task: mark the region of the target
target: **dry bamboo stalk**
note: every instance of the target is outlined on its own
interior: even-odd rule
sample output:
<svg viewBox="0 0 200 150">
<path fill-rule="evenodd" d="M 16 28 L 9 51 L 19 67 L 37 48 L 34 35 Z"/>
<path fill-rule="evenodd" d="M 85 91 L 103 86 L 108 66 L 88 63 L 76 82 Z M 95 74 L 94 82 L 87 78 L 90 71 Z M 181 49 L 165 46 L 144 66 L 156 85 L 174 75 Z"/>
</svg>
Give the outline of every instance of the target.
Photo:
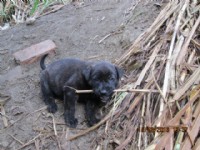
<svg viewBox="0 0 200 150">
<path fill-rule="evenodd" d="M 190 106 L 193 105 L 194 102 L 198 100 L 199 100 L 200 89 L 199 91 L 199 88 L 197 92 L 195 92 L 195 93 L 182 109 L 176 114 L 174 118 L 173 118 L 169 121 L 168 126 L 171 126 L 175 124 L 179 124 L 179 123 L 182 118 L 181 118 L 184 113 L 185 115 L 185 113 Z M 190 139 L 192 139 L 190 134 L 188 131 L 188 137 L 189 135 Z"/>
<path fill-rule="evenodd" d="M 173 150 L 173 144 L 174 146 L 173 142 L 174 143 L 173 141 L 174 133 L 172 128 L 170 132 L 172 132 L 172 136 L 169 138 L 168 142 L 169 143 L 165 145 L 165 150 Z"/>
<path fill-rule="evenodd" d="M 194 112 L 193 117 L 198 116 L 196 115 L 200 114 L 200 98 L 199 101 L 196 107 Z"/>
<path fill-rule="evenodd" d="M 150 27 L 151 28 L 148 28 L 146 32 L 148 32 L 147 37 L 146 35 L 145 41 L 149 41 L 150 38 L 151 40 L 151 38 L 156 32 L 163 24 L 174 12 L 179 10 L 178 8 L 179 4 L 178 6 L 178 2 L 177 0 L 174 2 L 169 3 L 171 2 L 169 2 L 167 6 L 161 11 L 159 15 Z"/>
<path fill-rule="evenodd" d="M 171 68 L 172 62 L 172 57 L 174 49 L 175 42 L 177 34 L 181 21 L 181 20 L 186 9 L 189 3 L 189 0 L 186 0 L 185 3 L 181 9 L 181 11 L 179 13 L 176 23 L 174 30 L 174 31 L 171 42 L 168 55 L 166 65 L 164 81 L 163 88 L 163 96 L 166 97 L 167 93 L 167 92 L 169 89 L 169 81 L 171 74 L 170 75 L 171 70 L 172 66 Z M 161 100 L 159 113 L 158 117 L 160 117 L 162 113 L 164 108 L 164 104 Z M 157 126 L 160 126 L 161 124 L 161 122 L 158 122 Z M 155 138 L 158 134 L 156 132 Z"/>
<path fill-rule="evenodd" d="M 187 122 L 188 125 L 192 112 L 192 110 L 190 106 L 186 111 L 185 118 L 187 118 L 186 122 Z M 195 56 L 195 51 L 194 49 L 189 57 L 187 62 L 189 63 L 187 64 L 191 64 L 191 63 Z M 192 97 L 192 94 L 189 96 Z M 185 79 L 185 78 L 184 77 L 184 79 Z M 190 97 L 190 99 L 191 99 L 191 98 Z"/>
<path fill-rule="evenodd" d="M 192 136 L 190 136 L 192 143 L 190 141 L 189 137 L 186 137 L 185 141 L 183 142 L 182 147 L 182 148 L 180 149 L 185 150 L 191 149 L 192 145 L 194 145 L 194 143 L 195 139 L 198 134 L 198 133 L 200 126 L 200 113 L 196 119 L 195 124 L 194 122 L 193 126 L 191 130 L 188 129 L 188 132 L 191 134 L 188 134 Z"/>
<path fill-rule="evenodd" d="M 123 150 L 127 144 L 128 144 L 133 136 L 133 135 L 136 131 L 137 130 L 136 127 L 132 126 L 129 134 L 127 138 L 122 144 L 118 146 L 115 150 Z"/>
<path fill-rule="evenodd" d="M 199 97 L 200 90 L 198 90 L 190 101 L 188 102 L 187 103 L 176 115 L 175 117 L 171 119 L 167 125 L 168 126 L 170 126 L 177 125 L 180 120 L 180 119 L 190 105 L 196 101 Z M 168 133 L 167 133 L 163 135 L 164 136 L 160 138 L 160 141 L 155 144 L 155 141 L 156 142 L 154 139 L 154 145 L 157 145 L 155 146 L 159 149 L 164 145 L 167 143 L 163 143 L 164 141 L 170 137 L 172 136 Z"/>
<path fill-rule="evenodd" d="M 193 50 L 189 57 L 188 61 L 186 62 L 189 64 L 191 64 L 191 62 L 193 59 L 195 55 L 195 50 Z M 182 82 L 184 82 L 185 78 L 187 74 L 187 70 L 183 70 L 181 75 L 180 80 Z"/>
<path fill-rule="evenodd" d="M 136 97 L 134 101 L 130 104 L 129 109 L 127 111 L 127 115 L 131 113 L 132 113 L 133 109 L 135 108 L 142 98 L 143 97 L 143 93 L 142 93 Z M 149 81 L 145 86 L 145 88 L 148 88 L 152 85 L 153 81 L 154 80 Z"/>
<path fill-rule="evenodd" d="M 190 41 L 194 44 L 199 48 L 200 48 L 200 43 L 199 43 L 195 40 L 193 39 Z"/>
<path fill-rule="evenodd" d="M 152 114 L 151 115 L 150 108 L 151 98 L 151 94 L 147 94 L 147 100 L 146 105 L 145 116 L 144 121 L 145 119 L 144 124 L 145 124 L 144 127 L 146 127 L 151 125 L 151 123 L 150 119 Z M 148 145 L 148 133 L 146 132 L 143 133 L 144 137 L 144 143 L 143 141 L 144 145 L 143 143 L 144 147 L 147 147 Z"/>
<path fill-rule="evenodd" d="M 200 112 L 199 114 L 200 110 L 200 99 L 197 100 L 199 101 L 193 115 L 194 120 L 195 118 L 192 128 L 189 128 L 188 130 L 190 137 L 190 139 L 187 137 L 186 136 L 183 146 L 184 144 L 192 146 L 193 144 L 194 146 L 194 142 L 196 137 L 198 133 L 198 131 L 200 127 Z M 195 87 L 198 89 L 199 89 L 199 87 Z M 195 93 L 194 94 L 195 96 Z M 191 98 L 192 100 L 192 97 Z M 192 142 L 192 145 L 191 144 Z"/>
<path fill-rule="evenodd" d="M 190 30 L 190 34 L 185 43 L 181 51 L 177 60 L 177 65 L 180 65 L 183 60 L 184 57 L 187 51 L 188 46 L 194 34 L 194 33 L 199 25 L 200 23 L 200 16 L 199 16 L 194 25 L 191 31 Z"/>
<path fill-rule="evenodd" d="M 174 50 L 172 63 L 171 70 L 171 81 L 170 79 L 171 83 L 171 89 L 174 90 L 175 90 L 177 86 L 176 85 L 176 76 L 175 78 L 176 74 L 176 69 L 175 68 L 176 60 L 183 44 L 184 40 L 184 36 L 180 36 L 176 45 L 176 46 Z"/>
<path fill-rule="evenodd" d="M 180 145 L 180 143 L 181 143 L 183 139 L 184 133 L 183 131 L 180 131 L 177 138 L 176 142 L 176 146 Z M 186 118 L 188 119 L 184 121 L 186 121 L 186 124 L 189 124 L 189 120 L 191 119 L 191 115 L 192 111 L 191 113 L 191 107 L 190 107 L 186 110 L 185 117 Z M 195 53 L 195 51 L 193 51 L 191 55 L 189 57 L 187 62 L 189 63 L 187 64 L 191 64 L 191 63 L 194 57 Z M 186 76 L 185 75 L 186 75 L 186 71 L 184 70 L 182 74 L 184 74 L 180 77 L 183 77 L 181 78 L 183 83 L 183 81 L 184 81 Z"/>
<path fill-rule="evenodd" d="M 142 116 L 140 120 L 140 130 L 142 128 L 143 124 L 144 121 L 143 121 L 145 110 L 146 101 L 144 100 L 142 105 L 142 109 L 141 116 Z M 141 149 L 141 144 L 142 146 L 141 141 L 142 132 L 139 132 L 139 134 L 138 145 L 137 145 L 139 150 Z"/>
<path fill-rule="evenodd" d="M 181 131 L 178 135 L 177 139 L 175 143 L 174 149 L 180 149 L 182 140 L 184 135 L 184 132 Z"/>
<path fill-rule="evenodd" d="M 200 138 L 198 138 L 196 143 L 195 144 L 195 145 L 192 150 L 199 150 L 200 148 Z"/>
<path fill-rule="evenodd" d="M 193 73 L 188 80 L 181 88 L 176 91 L 176 93 L 173 98 L 170 102 L 175 102 L 177 100 L 182 100 L 180 99 L 183 94 L 185 94 L 185 93 L 194 83 L 195 82 L 199 82 L 200 80 L 199 75 L 200 77 L 200 67 L 196 69 L 194 73 L 193 71 Z"/>
<path fill-rule="evenodd" d="M 174 50 L 175 41 L 177 34 L 181 21 L 181 20 L 186 9 L 189 3 L 189 0 L 186 0 L 185 3 L 180 11 L 179 15 L 178 16 L 174 31 L 171 42 L 169 51 L 167 59 L 168 59 L 166 65 L 165 75 L 163 89 L 163 95 L 166 96 L 167 92 L 169 86 L 168 86 L 170 74 L 171 69 L 172 57 Z"/>
<path fill-rule="evenodd" d="M 149 59 L 144 68 L 141 72 L 140 75 L 135 83 L 134 88 L 135 88 L 139 85 L 141 84 L 142 80 L 143 80 L 146 73 L 147 72 L 154 61 L 158 53 L 159 52 L 162 45 L 162 43 L 159 43 L 155 48 L 153 51 L 153 52 Z"/>
</svg>

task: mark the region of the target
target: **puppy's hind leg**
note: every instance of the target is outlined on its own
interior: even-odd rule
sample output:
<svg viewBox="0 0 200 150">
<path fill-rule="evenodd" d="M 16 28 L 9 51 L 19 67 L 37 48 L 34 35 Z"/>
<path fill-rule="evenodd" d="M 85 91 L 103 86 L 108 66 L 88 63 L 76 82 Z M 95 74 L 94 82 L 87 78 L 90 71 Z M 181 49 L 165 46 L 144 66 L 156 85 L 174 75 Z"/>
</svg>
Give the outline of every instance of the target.
<svg viewBox="0 0 200 150">
<path fill-rule="evenodd" d="M 47 82 L 47 80 L 45 80 L 43 74 L 41 78 L 41 89 L 45 104 L 47 105 L 47 108 L 50 113 L 55 113 L 57 110 L 57 106 L 55 102 L 55 98 L 54 100 L 53 95 L 51 91 Z"/>
<path fill-rule="evenodd" d="M 77 126 L 78 122 L 78 121 L 75 117 L 75 106 L 77 99 L 78 101 L 78 96 L 75 92 L 75 91 L 67 87 L 64 87 L 64 116 L 66 124 L 71 127 L 74 128 Z"/>
</svg>

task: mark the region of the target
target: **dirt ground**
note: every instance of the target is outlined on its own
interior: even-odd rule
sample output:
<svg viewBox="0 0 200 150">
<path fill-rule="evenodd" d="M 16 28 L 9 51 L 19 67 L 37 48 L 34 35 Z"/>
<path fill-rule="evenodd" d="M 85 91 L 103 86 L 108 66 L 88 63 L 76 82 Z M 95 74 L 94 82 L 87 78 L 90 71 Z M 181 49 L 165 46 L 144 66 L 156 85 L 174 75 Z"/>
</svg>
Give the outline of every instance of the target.
<svg viewBox="0 0 200 150">
<path fill-rule="evenodd" d="M 146 2 L 141 2 L 135 7 L 136 1 L 132 0 L 125 0 L 99 1 L 86 1 L 82 6 L 67 5 L 57 12 L 38 18 L 33 25 L 19 24 L 7 30 L 0 32 L 0 98 L 3 99 L 3 95 L 7 95 L 11 97 L 4 105 L 5 112 L 8 123 L 8 128 L 4 126 L 2 114 L 0 116 L 0 150 L 6 150 L 23 149 L 30 150 L 34 149 L 49 150 L 63 149 L 68 150 L 85 150 L 94 149 L 98 138 L 104 131 L 95 131 L 85 136 L 71 142 L 67 142 L 66 138 L 79 132 L 79 131 L 87 128 L 82 104 L 78 104 L 76 113 L 79 123 L 77 129 L 70 129 L 64 124 L 62 103 L 58 101 L 59 109 L 54 116 L 58 137 L 54 136 L 52 120 L 52 115 L 48 113 L 42 100 L 39 81 L 40 71 L 39 62 L 28 65 L 20 65 L 16 64 L 12 54 L 17 51 L 36 43 L 49 39 L 53 40 L 57 44 L 56 55 L 49 57 L 47 63 L 61 58 L 70 57 L 74 57 L 86 60 L 96 61 L 97 60 L 108 60 L 112 62 L 119 58 L 136 38 L 139 35 L 150 26 L 161 9 L 155 5 L 156 1 Z"/>
</svg>

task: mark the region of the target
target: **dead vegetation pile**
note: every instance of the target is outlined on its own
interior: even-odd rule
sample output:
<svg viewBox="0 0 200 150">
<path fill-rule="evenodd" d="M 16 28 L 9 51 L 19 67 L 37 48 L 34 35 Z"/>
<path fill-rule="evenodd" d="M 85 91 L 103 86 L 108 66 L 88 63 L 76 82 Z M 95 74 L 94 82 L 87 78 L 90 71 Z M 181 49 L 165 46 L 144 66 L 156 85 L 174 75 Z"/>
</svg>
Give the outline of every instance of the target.
<svg viewBox="0 0 200 150">
<path fill-rule="evenodd" d="M 103 124 L 106 123 L 103 127 L 104 133 L 98 140 L 96 149 L 103 149 L 111 146 L 117 150 L 126 149 L 160 149 L 200 149 L 199 131 L 200 125 L 200 68 L 200 25 L 200 2 L 197 0 L 171 0 L 163 9 L 149 29 L 139 36 L 129 49 L 116 63 L 122 66 L 127 70 L 128 74 L 125 79 L 123 89 L 145 89 L 137 92 L 119 92 L 115 95 L 113 107 L 110 113 L 97 125 L 79 134 L 79 137 Z M 78 136 L 75 136 L 68 139 L 72 140 Z"/>
</svg>

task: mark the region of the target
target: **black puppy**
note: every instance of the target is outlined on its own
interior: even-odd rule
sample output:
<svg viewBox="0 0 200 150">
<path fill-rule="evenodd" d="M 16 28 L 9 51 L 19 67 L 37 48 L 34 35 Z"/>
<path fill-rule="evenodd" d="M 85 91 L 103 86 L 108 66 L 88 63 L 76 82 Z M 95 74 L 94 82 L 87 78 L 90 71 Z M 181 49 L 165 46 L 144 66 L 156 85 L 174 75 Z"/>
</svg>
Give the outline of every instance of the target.
<svg viewBox="0 0 200 150">
<path fill-rule="evenodd" d="M 74 128 L 76 127 L 78 122 L 75 116 L 75 104 L 77 100 L 79 100 L 85 103 L 86 117 L 90 126 L 94 125 L 98 120 L 95 116 L 95 112 L 98 107 L 102 104 L 106 104 L 110 99 L 113 93 L 113 90 L 117 87 L 119 80 L 123 74 L 123 70 L 122 70 L 110 63 L 103 61 L 98 62 L 93 64 L 83 61 L 76 59 L 64 59 L 54 62 L 47 67 L 45 66 L 44 62 L 47 55 L 44 55 L 40 61 L 40 65 L 43 70 L 41 74 L 41 89 L 44 97 L 44 101 L 48 106 L 48 111 L 54 114 L 57 110 L 57 106 L 55 102 L 54 98 L 64 100 L 64 116 L 66 124 Z M 82 90 L 86 90 L 91 89 L 95 92 L 92 94 L 76 94 L 72 88 Z"/>
</svg>

